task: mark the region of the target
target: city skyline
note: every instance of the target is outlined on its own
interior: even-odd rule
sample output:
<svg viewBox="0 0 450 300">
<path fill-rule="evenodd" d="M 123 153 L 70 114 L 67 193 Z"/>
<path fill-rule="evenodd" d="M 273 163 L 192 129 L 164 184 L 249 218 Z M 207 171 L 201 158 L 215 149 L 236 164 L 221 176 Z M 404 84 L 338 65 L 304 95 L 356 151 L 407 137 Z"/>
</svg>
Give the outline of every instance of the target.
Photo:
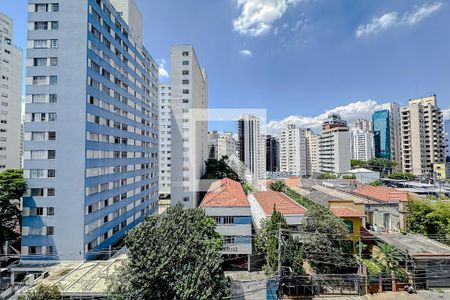
<svg viewBox="0 0 450 300">
<path fill-rule="evenodd" d="M 407 104 L 408 99 L 437 94 L 440 106 L 449 118 L 450 92 L 444 79 L 449 77 L 450 61 L 443 59 L 450 48 L 450 40 L 443 31 L 449 22 L 445 17 L 450 8 L 444 1 L 379 1 L 369 4 L 356 1 L 290 1 L 284 0 L 262 1 L 257 0 L 231 1 L 193 5 L 197 1 L 173 2 L 155 2 L 138 0 L 137 5 L 141 8 L 144 18 L 144 42 L 164 69 L 161 74 L 170 73 L 169 47 L 173 44 L 188 43 L 196 46 L 201 64 L 208 70 L 212 83 L 210 87 L 210 108 L 264 108 L 268 110 L 269 128 L 281 128 L 283 120 L 294 120 L 297 125 L 306 124 L 302 127 L 318 127 L 329 112 L 336 112 L 352 123 L 351 117 L 369 119 L 375 107 L 383 103 L 395 101 L 402 106 Z M 17 21 L 25 18 L 26 0 L 6 1 L 1 9 L 15 20 L 15 33 L 17 44 L 26 49 L 26 23 Z M 164 22 L 170 12 L 174 12 L 172 25 Z M 266 14 L 251 8 L 260 5 L 268 10 Z M 220 12 L 223 17 L 212 19 L 215 11 Z M 198 16 L 198 20 L 193 23 L 187 19 Z M 326 17 L 320 12 L 327 8 Z M 209 130 L 223 128 L 219 125 Z M 438 46 L 429 48 L 430 43 Z M 157 24 L 164 24 L 163 29 Z"/>
</svg>

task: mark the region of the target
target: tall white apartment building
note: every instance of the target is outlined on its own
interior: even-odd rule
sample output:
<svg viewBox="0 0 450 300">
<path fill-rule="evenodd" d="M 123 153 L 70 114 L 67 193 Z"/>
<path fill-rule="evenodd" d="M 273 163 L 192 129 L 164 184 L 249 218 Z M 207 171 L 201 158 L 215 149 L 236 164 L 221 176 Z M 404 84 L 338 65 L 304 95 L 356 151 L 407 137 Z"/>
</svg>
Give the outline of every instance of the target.
<svg viewBox="0 0 450 300">
<path fill-rule="evenodd" d="M 0 12 L 0 173 L 6 169 L 21 169 L 21 113 L 22 91 L 22 50 L 14 45 L 13 30 L 13 20 L 4 14 Z"/>
<path fill-rule="evenodd" d="M 265 180 L 265 172 L 266 162 L 265 149 L 266 145 L 265 140 L 265 136 L 262 132 L 261 124 L 261 120 L 259 117 L 252 115 L 244 115 L 239 117 L 238 124 L 238 157 L 245 165 L 248 170 L 251 174 L 251 178 L 247 178 L 254 184 L 256 184 L 260 181 Z"/>
<path fill-rule="evenodd" d="M 171 87 L 172 91 L 171 98 L 172 111 L 171 130 L 172 135 L 171 146 L 171 204 L 181 203 L 187 208 L 197 207 L 200 202 L 200 179 L 204 172 L 204 163 L 208 156 L 208 128 L 207 119 L 208 97 L 208 81 L 206 71 L 200 67 L 193 45 L 180 45 L 171 47 Z"/>
<path fill-rule="evenodd" d="M 231 132 L 225 132 L 219 134 L 218 143 L 218 157 L 219 159 L 223 157 L 223 156 L 227 156 L 231 158 L 232 156 L 236 156 L 236 144 Z"/>
<path fill-rule="evenodd" d="M 170 83 L 160 83 L 159 90 L 159 194 L 164 197 L 167 197 L 170 193 L 171 169 L 171 99 L 171 88 Z"/>
<path fill-rule="evenodd" d="M 352 159 L 357 160 L 361 160 L 365 161 L 370 160 L 373 156 L 374 149 L 373 144 L 373 134 L 368 131 L 356 128 L 352 128 L 350 131 L 350 143 L 351 143 L 350 147 L 351 151 Z"/>
<path fill-rule="evenodd" d="M 353 125 L 354 128 L 357 129 L 367 132 L 372 132 L 372 122 L 368 120 L 364 119 L 359 119 L 355 121 Z"/>
<path fill-rule="evenodd" d="M 323 128 L 319 141 L 319 171 L 324 174 L 325 172 L 339 175 L 351 170 L 350 163 L 351 158 L 350 143 L 350 133 L 346 121 L 341 120 L 340 116 L 335 114 L 329 116 L 328 120 L 324 121 Z"/>
<path fill-rule="evenodd" d="M 219 133 L 216 131 L 211 131 L 213 132 L 208 132 L 208 158 L 217 159 L 219 159 L 218 150 Z"/>
<path fill-rule="evenodd" d="M 307 176 L 310 177 L 314 175 L 315 174 L 319 173 L 319 135 L 314 134 L 312 130 L 308 128 L 305 133 L 306 142 L 307 148 Z"/>
<path fill-rule="evenodd" d="M 443 116 L 442 111 L 438 108 L 436 95 L 410 100 L 407 107 L 400 108 L 401 118 L 401 130 L 402 164 L 403 172 L 407 172 L 419 176 L 432 176 L 433 167 L 433 163 L 438 163 L 445 162 L 445 135 L 443 127 Z"/>
<path fill-rule="evenodd" d="M 28 41 L 26 83 L 26 97 L 24 139 L 24 174 L 29 189 L 23 199 L 22 238 L 22 261 L 77 260 L 91 259 L 118 241 L 147 216 L 158 212 L 158 66 L 142 44 L 142 16 L 132 0 L 99 0 L 53 1 L 28 0 Z"/>
<path fill-rule="evenodd" d="M 280 139 L 280 171 L 288 173 L 290 175 L 294 175 L 302 177 L 307 177 L 307 150 L 306 133 L 306 129 L 300 128 L 296 128 L 295 124 L 288 124 L 281 130 Z"/>
</svg>

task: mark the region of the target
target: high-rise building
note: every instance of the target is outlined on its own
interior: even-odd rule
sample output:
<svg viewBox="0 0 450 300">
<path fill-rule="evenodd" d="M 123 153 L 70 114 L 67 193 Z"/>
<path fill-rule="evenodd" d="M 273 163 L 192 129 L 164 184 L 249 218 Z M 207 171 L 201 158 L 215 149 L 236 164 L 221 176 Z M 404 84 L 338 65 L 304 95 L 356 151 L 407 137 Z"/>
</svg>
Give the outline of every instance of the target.
<svg viewBox="0 0 450 300">
<path fill-rule="evenodd" d="M 319 173 L 319 135 L 314 134 L 314 133 L 311 129 L 307 128 L 305 134 L 306 141 L 307 147 L 307 175 L 308 177 L 315 176 L 313 175 Z"/>
<path fill-rule="evenodd" d="M 288 124 L 281 130 L 280 139 L 280 171 L 288 173 L 290 175 L 294 175 L 302 177 L 307 177 L 307 146 L 305 134 L 306 134 L 306 129 L 300 128 L 296 128 L 295 124 Z"/>
<path fill-rule="evenodd" d="M 266 139 L 266 171 L 269 172 L 275 172 L 279 171 L 280 148 L 279 143 L 279 142 L 276 137 L 267 134 Z"/>
<path fill-rule="evenodd" d="M 170 83 L 160 83 L 159 92 L 159 194 L 164 197 L 167 197 L 170 193 L 171 167 L 171 103 L 170 105 L 171 97 L 171 88 Z"/>
<path fill-rule="evenodd" d="M 25 262 L 52 260 L 76 260 L 91 259 L 123 237 L 126 232 L 142 221 L 144 217 L 157 212 L 158 204 L 158 66 L 142 44 L 140 36 L 142 19 L 138 9 L 132 0 L 88 0 L 44 2 L 40 0 L 28 0 L 28 52 L 26 76 L 26 84 L 24 175 L 29 189 L 23 199 L 22 240 L 22 257 Z"/>
<path fill-rule="evenodd" d="M 236 156 L 236 144 L 231 132 L 224 132 L 226 133 L 221 133 L 219 134 L 218 145 L 218 157 L 219 159 L 225 156 L 226 156 L 230 158 Z"/>
<path fill-rule="evenodd" d="M 362 119 L 358 119 L 353 125 L 354 128 L 357 129 L 361 130 L 365 132 L 372 132 L 372 122 L 368 120 Z"/>
<path fill-rule="evenodd" d="M 401 115 L 401 128 L 402 164 L 403 172 L 411 173 L 417 176 L 431 176 L 433 171 L 433 163 L 441 163 L 445 161 L 445 136 L 443 128 L 443 115 L 437 104 L 437 97 L 435 95 L 416 99 L 410 100 L 407 107 L 402 107 L 400 111 Z"/>
<path fill-rule="evenodd" d="M 208 128 L 207 119 L 208 97 L 208 81 L 206 71 L 200 67 L 193 45 L 180 45 L 171 47 L 171 100 L 172 110 L 171 131 L 172 135 L 171 140 L 171 204 L 181 203 L 187 208 L 197 207 L 200 202 L 200 179 L 204 172 L 204 163 L 208 156 Z"/>
<path fill-rule="evenodd" d="M 361 160 L 365 161 L 370 160 L 373 156 L 374 147 L 373 146 L 373 135 L 370 131 L 354 128 L 350 129 L 350 138 L 352 159 L 357 160 Z"/>
<path fill-rule="evenodd" d="M 244 115 L 239 117 L 238 124 L 238 158 L 243 162 L 250 173 L 248 180 L 255 184 L 265 179 L 266 156 L 265 155 L 265 137 L 262 131 L 261 124 L 261 120 L 259 117 L 252 115 Z"/>
<path fill-rule="evenodd" d="M 21 113 L 22 91 L 22 50 L 14 45 L 13 28 L 13 20 L 7 16 L 0 12 L 0 173 L 6 169 L 21 169 L 21 145 L 22 141 L 21 136 Z"/>
<path fill-rule="evenodd" d="M 446 162 L 450 162 L 450 120 L 445 120 L 444 123 L 445 138 L 446 144 Z"/>
<path fill-rule="evenodd" d="M 333 114 L 323 123 L 322 130 L 319 141 L 319 171 L 322 173 L 331 173 L 339 175 L 344 173 L 350 170 L 351 151 L 350 150 L 350 135 L 348 126 L 346 121 L 342 120 L 339 115 Z"/>
<path fill-rule="evenodd" d="M 374 156 L 377 158 L 382 158 L 395 161 L 397 165 L 396 167 L 399 171 L 401 168 L 401 159 L 400 136 L 400 109 L 398 103 L 386 103 L 381 106 L 380 110 L 374 112 L 372 116 L 372 124 L 374 139 Z"/>
<path fill-rule="evenodd" d="M 218 146 L 219 136 L 220 136 L 218 132 L 214 130 L 215 131 L 212 131 L 208 132 L 208 158 L 216 159 L 218 160 L 219 159 L 218 150 Z"/>
</svg>

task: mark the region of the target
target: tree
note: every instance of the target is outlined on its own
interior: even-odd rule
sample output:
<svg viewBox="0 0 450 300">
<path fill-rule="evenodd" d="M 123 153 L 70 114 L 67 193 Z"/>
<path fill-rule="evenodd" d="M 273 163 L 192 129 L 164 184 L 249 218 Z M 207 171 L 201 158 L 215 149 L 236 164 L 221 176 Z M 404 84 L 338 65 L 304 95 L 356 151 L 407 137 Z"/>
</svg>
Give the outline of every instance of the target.
<svg viewBox="0 0 450 300">
<path fill-rule="evenodd" d="M 208 159 L 216 159 L 216 146 L 214 145 L 212 145 L 210 149 L 209 156 L 208 154 Z"/>
<path fill-rule="evenodd" d="M 367 161 L 367 168 L 373 171 L 381 172 L 380 173 L 380 174 L 391 173 L 393 168 L 395 168 L 397 162 L 382 158 L 373 158 Z"/>
<path fill-rule="evenodd" d="M 18 223 L 20 224 L 21 220 L 20 213 L 20 199 L 26 190 L 26 183 L 23 177 L 23 172 L 20 170 L 16 170 L 8 169 L 1 173 L 0 174 L 0 240 L 0 248 L 7 240 L 14 240 L 18 235 L 14 230 Z"/>
<path fill-rule="evenodd" d="M 19 300 L 52 300 L 61 299 L 61 295 L 60 288 L 56 285 L 50 285 L 42 283 L 39 283 L 38 285 L 29 289 L 25 292 L 25 295 L 19 297 Z"/>
<path fill-rule="evenodd" d="M 247 194 L 255 188 L 250 184 L 251 183 L 245 182 L 243 184 L 242 182 L 242 187 L 245 193 L 246 194 Z"/>
<path fill-rule="evenodd" d="M 337 178 L 335 174 L 332 174 L 328 172 L 325 172 L 321 174 L 318 177 L 318 179 L 335 179 Z"/>
<path fill-rule="evenodd" d="M 320 206 L 316 206 L 308 210 L 303 223 L 299 226 L 300 236 L 302 236 L 303 250 L 304 258 L 309 261 L 311 265 L 317 273 L 332 274 L 338 273 L 343 269 L 348 269 L 356 267 L 356 262 L 352 255 L 351 246 L 351 242 L 348 237 L 348 229 L 342 220 L 331 213 L 328 208 Z"/>
<path fill-rule="evenodd" d="M 287 230 L 288 228 L 287 222 L 281 213 L 277 211 L 275 205 L 271 217 L 268 219 L 263 219 L 261 223 L 261 227 L 255 240 L 255 247 L 257 252 L 265 256 L 265 264 L 263 269 L 267 276 L 271 276 L 275 275 L 278 269 L 278 258 L 279 236 L 279 230 L 282 229 L 282 234 L 283 240 L 281 261 L 282 267 L 289 267 L 291 271 L 287 276 L 291 275 L 291 276 L 303 274 L 303 258 L 300 243 L 293 238 L 291 233 Z"/>
<path fill-rule="evenodd" d="M 270 183 L 270 189 L 274 191 L 283 192 L 285 192 L 287 188 L 286 184 L 282 181 L 281 180 L 277 180 Z"/>
<path fill-rule="evenodd" d="M 401 253 L 395 248 L 391 245 L 386 243 L 383 243 L 378 246 L 379 250 L 379 254 L 376 258 L 376 260 L 380 263 L 385 265 L 388 269 L 389 270 L 395 270 L 397 267 L 399 262 L 403 257 Z"/>
<path fill-rule="evenodd" d="M 351 167 L 352 169 L 359 168 L 367 168 L 367 162 L 362 160 L 351 160 Z"/>
<path fill-rule="evenodd" d="M 369 185 L 374 186 L 382 186 L 383 184 L 384 183 L 380 180 L 375 180 L 371 182 L 370 181 Z"/>
<path fill-rule="evenodd" d="M 208 159 L 205 163 L 206 168 L 205 169 L 205 173 L 202 177 L 202 179 L 218 179 L 229 178 L 236 181 L 242 181 L 237 174 L 227 163 L 228 156 L 223 156 L 220 160 L 214 159 Z"/>
<path fill-rule="evenodd" d="M 140 225 L 129 232 L 124 240 L 129 252 L 129 258 L 127 262 L 114 278 L 110 279 L 109 290 L 114 299 L 119 299 L 222 299 L 229 296 L 229 282 L 221 268 L 222 260 L 220 251 L 222 244 L 221 236 L 215 230 L 215 222 L 200 209 L 183 209 L 182 204 L 178 204 L 168 209 L 164 215 L 147 217 Z"/>
<path fill-rule="evenodd" d="M 393 179 L 402 180 L 406 180 L 410 181 L 415 179 L 416 177 L 412 174 L 408 173 L 396 172 L 397 173 L 393 173 L 389 175 L 388 174 L 388 178 Z"/>
</svg>

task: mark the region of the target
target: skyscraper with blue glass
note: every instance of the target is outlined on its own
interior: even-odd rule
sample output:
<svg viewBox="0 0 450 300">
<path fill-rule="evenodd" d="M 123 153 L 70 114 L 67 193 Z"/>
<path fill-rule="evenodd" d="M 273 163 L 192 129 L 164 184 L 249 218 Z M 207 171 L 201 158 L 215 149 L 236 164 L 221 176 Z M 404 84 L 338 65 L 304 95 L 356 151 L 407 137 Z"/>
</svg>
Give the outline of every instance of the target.
<svg viewBox="0 0 450 300">
<path fill-rule="evenodd" d="M 52 0 L 28 0 L 28 48 L 26 78 L 25 136 L 24 173 L 29 187 L 23 203 L 22 242 L 22 260 L 26 262 L 48 260 L 80 260 L 94 258 L 99 251 L 106 249 L 120 239 L 129 230 L 142 221 L 144 217 L 157 211 L 158 186 L 158 66 L 142 44 L 142 19 L 141 14 L 132 0 L 78 0 L 74 1 Z"/>
<path fill-rule="evenodd" d="M 400 109 L 398 103 L 388 103 L 381 105 L 380 110 L 374 112 L 372 116 L 372 121 L 374 140 L 374 154 L 376 158 L 382 158 L 394 161 L 397 163 L 397 169 L 401 169 L 400 137 L 399 127 L 400 128 Z"/>
</svg>

